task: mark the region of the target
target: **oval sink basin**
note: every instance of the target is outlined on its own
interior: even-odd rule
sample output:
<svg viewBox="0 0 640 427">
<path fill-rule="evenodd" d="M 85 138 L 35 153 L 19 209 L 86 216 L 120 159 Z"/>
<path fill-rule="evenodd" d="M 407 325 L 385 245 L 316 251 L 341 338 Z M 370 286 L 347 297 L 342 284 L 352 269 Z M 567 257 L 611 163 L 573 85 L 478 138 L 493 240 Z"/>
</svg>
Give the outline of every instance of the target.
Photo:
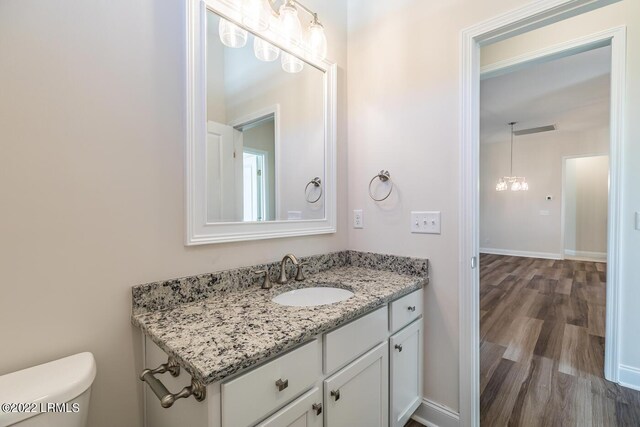
<svg viewBox="0 0 640 427">
<path fill-rule="evenodd" d="M 274 297 L 272 301 L 280 305 L 299 307 L 307 307 L 331 304 L 343 301 L 353 296 L 353 292 L 344 289 L 331 287 L 313 287 L 309 288 L 298 289 L 282 293 Z"/>
</svg>

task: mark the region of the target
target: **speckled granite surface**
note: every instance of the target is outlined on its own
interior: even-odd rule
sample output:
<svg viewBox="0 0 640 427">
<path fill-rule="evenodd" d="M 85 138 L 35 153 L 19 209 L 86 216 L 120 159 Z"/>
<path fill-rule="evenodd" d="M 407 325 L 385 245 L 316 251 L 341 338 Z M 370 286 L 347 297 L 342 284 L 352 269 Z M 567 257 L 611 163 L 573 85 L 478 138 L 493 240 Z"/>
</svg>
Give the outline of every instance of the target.
<svg viewBox="0 0 640 427">
<path fill-rule="evenodd" d="M 133 309 L 132 322 L 168 354 L 176 358 L 190 374 L 208 384 L 218 381 L 246 368 L 256 365 L 281 352 L 294 347 L 321 333 L 326 332 L 425 285 L 428 279 L 428 260 L 349 251 L 304 258 L 307 278 L 304 282 L 291 281 L 284 285 L 275 284 L 271 290 L 263 290 L 253 276 L 252 272 L 268 266 L 264 265 L 137 286 L 133 288 Z M 289 290 L 313 286 L 333 286 L 351 290 L 355 295 L 349 299 L 335 304 L 313 307 L 286 307 L 270 301 L 274 296 Z M 278 274 L 279 263 L 268 264 L 274 281 Z"/>
</svg>

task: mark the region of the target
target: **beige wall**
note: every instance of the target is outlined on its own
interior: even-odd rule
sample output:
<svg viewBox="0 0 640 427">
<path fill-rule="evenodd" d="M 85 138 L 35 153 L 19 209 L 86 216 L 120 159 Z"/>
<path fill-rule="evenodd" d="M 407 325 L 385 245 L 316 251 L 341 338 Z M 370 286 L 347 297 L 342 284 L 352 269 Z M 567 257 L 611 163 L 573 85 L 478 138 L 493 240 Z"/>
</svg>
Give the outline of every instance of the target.
<svg viewBox="0 0 640 427">
<path fill-rule="evenodd" d="M 621 337 L 620 361 L 622 365 L 640 370 L 640 343 L 637 339 L 640 334 L 640 312 L 635 305 L 640 299 L 640 266 L 637 261 L 640 250 L 640 232 L 634 229 L 634 211 L 640 211 L 640 192 L 636 184 L 640 181 L 640 146 L 637 142 L 640 138 L 640 89 L 640 2 L 636 0 L 624 0 L 615 4 L 536 31 L 529 34 L 525 34 L 486 48 L 483 64 L 492 63 L 527 52 L 531 52 L 547 46 L 623 25 L 626 26 L 627 42 L 626 50 L 627 64 L 626 72 L 627 76 L 624 121 L 624 143 L 622 149 L 622 199 L 620 231 L 622 237 L 621 270 Z"/>
<path fill-rule="evenodd" d="M 349 0 L 349 216 L 352 209 L 364 209 L 364 230 L 349 229 L 349 246 L 355 249 L 384 251 L 404 255 L 427 256 L 432 262 L 432 279 L 425 296 L 425 397 L 458 410 L 458 234 L 459 42 L 462 29 L 531 2 L 508 0 L 471 1 L 467 0 L 435 1 L 401 0 L 392 2 L 374 2 L 367 0 Z M 633 210 L 640 210 L 640 195 L 634 183 L 640 182 L 640 144 L 633 144 L 640 136 L 640 85 L 640 1 L 625 0 L 619 3 L 556 25 L 542 34 L 526 35 L 508 42 L 484 63 L 489 63 L 565 40 L 626 23 L 628 27 L 628 67 L 625 158 L 623 222 L 624 250 L 624 313 L 622 331 L 625 337 L 640 337 L 640 315 L 631 302 L 640 300 L 640 288 L 632 285 L 640 282 L 640 268 L 633 260 L 640 251 L 640 232 L 633 231 Z M 442 210 L 442 235 L 409 235 L 409 211 L 423 209 Z M 381 168 L 389 169 L 396 183 L 396 192 L 387 202 L 378 204 L 371 201 L 367 194 L 367 182 Z M 632 366 L 640 367 L 640 347 L 636 340 L 628 339 L 623 342 L 622 362 Z"/>
<path fill-rule="evenodd" d="M 341 249 L 347 246 L 357 249 L 430 257 L 432 280 L 425 294 L 425 397 L 458 410 L 458 194 L 459 30 L 525 4 L 528 0 L 349 1 L 349 90 L 346 94 L 345 2 L 306 1 L 320 13 L 330 39 L 330 56 L 339 62 L 339 182 L 348 183 L 349 202 L 344 184 L 338 187 L 339 231 L 336 235 L 188 248 L 183 247 L 183 44 L 184 18 L 180 0 L 162 1 L 1 0 L 0 5 L 0 82 L 5 82 L 0 103 L 0 192 L 3 204 L 0 213 L 0 263 L 3 297 L 0 301 L 2 345 L 1 374 L 82 350 L 94 351 L 99 365 L 93 398 L 92 427 L 141 425 L 139 333 L 129 324 L 130 286 L 138 283 L 210 271 L 274 259 L 287 250 L 303 255 Z M 640 337 L 640 314 L 633 304 L 640 299 L 640 268 L 634 260 L 640 252 L 640 232 L 632 230 L 633 210 L 640 210 L 640 193 L 635 189 L 640 173 L 640 130 L 640 19 L 640 2 L 628 0 L 589 14 L 524 44 L 534 47 L 628 23 L 628 68 L 623 219 L 623 335 Z M 442 235 L 409 235 L 409 210 L 430 209 L 442 210 Z M 390 169 L 397 186 L 394 194 L 386 203 L 376 204 L 367 197 L 367 181 L 382 168 Z M 623 341 L 622 363 L 640 367 L 640 348 L 636 340 Z M 365 229 L 345 230 L 352 209 L 364 208 Z M 349 99 L 348 156 L 349 175 L 347 181 L 347 94 Z"/>
<path fill-rule="evenodd" d="M 606 256 L 607 248 L 608 191 L 609 177 L 609 156 L 590 156 L 566 159 L 565 166 L 564 192 L 565 196 L 565 243 L 564 248 L 566 255 L 589 256 L 589 254 Z"/>
<path fill-rule="evenodd" d="M 426 257 L 431 260 L 431 281 L 425 292 L 425 350 L 424 394 L 427 398 L 458 411 L 458 217 L 459 53 L 460 30 L 529 2 L 525 0 L 443 0 L 437 1 L 405 0 L 389 1 L 349 0 L 349 166 L 349 216 L 353 209 L 364 209 L 364 229 L 349 229 L 350 248 Z M 409 234 L 411 210 L 440 210 L 442 214 L 442 235 Z M 374 203 L 367 194 L 368 181 L 382 168 L 389 170 L 396 185 L 393 195 L 386 202 Z"/>
<path fill-rule="evenodd" d="M 339 216 L 338 233 L 333 235 L 185 248 L 184 241 L 184 41 L 184 14 L 181 0 L 94 0 L 1 0 L 0 5 L 0 190 L 2 198 L 0 213 L 0 337 L 0 375 L 80 351 L 93 351 L 99 367 L 92 396 L 91 427 L 136 427 L 141 425 L 140 334 L 129 322 L 131 285 L 274 260 L 289 252 L 305 255 L 345 249 L 347 245 L 345 226 L 346 190 L 340 186 L 338 197 Z M 329 34 L 329 55 L 339 62 L 338 179 L 346 182 L 346 7 L 343 2 L 308 1 L 310 7 L 317 9 Z"/>
<path fill-rule="evenodd" d="M 528 252 L 548 256 L 561 257 L 563 252 L 562 231 L 561 227 L 562 219 L 563 162 L 565 157 L 583 155 L 604 154 L 608 153 L 609 138 L 608 127 L 581 132 L 559 131 L 516 137 L 514 144 L 514 174 L 526 177 L 530 188 L 528 192 L 494 191 L 498 178 L 509 174 L 509 142 L 493 143 L 482 143 L 480 150 L 480 236 L 481 248 L 487 252 L 500 251 Z M 598 200 L 593 209 L 582 212 L 585 217 L 601 208 Z M 546 201 L 546 196 L 553 196 L 551 201 Z M 605 194 L 604 207 L 606 212 L 607 203 Z"/>
</svg>

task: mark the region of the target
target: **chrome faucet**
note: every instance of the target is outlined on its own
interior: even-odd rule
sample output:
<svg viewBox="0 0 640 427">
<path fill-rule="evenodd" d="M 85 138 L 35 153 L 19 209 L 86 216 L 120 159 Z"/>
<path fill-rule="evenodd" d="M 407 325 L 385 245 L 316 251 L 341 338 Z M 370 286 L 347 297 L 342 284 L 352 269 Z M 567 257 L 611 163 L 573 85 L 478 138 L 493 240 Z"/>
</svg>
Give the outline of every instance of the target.
<svg viewBox="0 0 640 427">
<path fill-rule="evenodd" d="M 286 272 L 286 264 L 288 260 L 292 261 L 293 265 L 297 266 L 297 272 L 295 280 L 300 281 L 305 280 L 302 269 L 305 264 L 304 263 L 300 263 L 296 256 L 292 254 L 288 254 L 283 257 L 281 262 L 280 269 L 280 276 L 276 283 L 282 284 L 286 284 L 288 280 Z"/>
</svg>

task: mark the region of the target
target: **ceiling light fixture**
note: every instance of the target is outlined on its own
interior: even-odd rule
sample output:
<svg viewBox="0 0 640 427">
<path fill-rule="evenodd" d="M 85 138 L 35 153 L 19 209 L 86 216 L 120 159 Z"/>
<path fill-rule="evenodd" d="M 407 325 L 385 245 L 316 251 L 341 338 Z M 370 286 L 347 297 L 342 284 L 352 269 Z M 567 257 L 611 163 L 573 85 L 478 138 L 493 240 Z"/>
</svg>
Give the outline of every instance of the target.
<svg viewBox="0 0 640 427">
<path fill-rule="evenodd" d="M 300 47 L 319 60 L 325 60 L 327 55 L 327 40 L 324 28 L 319 21 L 317 13 L 295 0 L 240 0 L 242 16 L 242 25 L 250 30 L 259 32 L 271 29 L 284 37 L 284 49 Z M 259 60 L 269 62 L 274 61 L 280 56 L 283 70 L 290 73 L 296 73 L 302 71 L 304 67 L 304 62 L 294 55 L 284 52 L 280 55 L 280 49 L 256 35 L 254 42 L 254 54 Z M 220 39 L 225 46 L 236 48 L 245 47 L 247 39 L 247 31 L 239 26 L 221 18 L 219 28 Z M 299 17 L 298 8 L 313 17 L 306 31 L 305 37 L 303 37 L 303 29 Z"/>
<path fill-rule="evenodd" d="M 525 177 L 519 177 L 513 175 L 513 154 L 514 126 L 517 122 L 508 123 L 511 129 L 510 159 L 510 175 L 501 177 L 496 185 L 496 191 L 505 191 L 509 189 L 512 191 L 525 191 L 529 190 L 529 187 Z"/>
</svg>

